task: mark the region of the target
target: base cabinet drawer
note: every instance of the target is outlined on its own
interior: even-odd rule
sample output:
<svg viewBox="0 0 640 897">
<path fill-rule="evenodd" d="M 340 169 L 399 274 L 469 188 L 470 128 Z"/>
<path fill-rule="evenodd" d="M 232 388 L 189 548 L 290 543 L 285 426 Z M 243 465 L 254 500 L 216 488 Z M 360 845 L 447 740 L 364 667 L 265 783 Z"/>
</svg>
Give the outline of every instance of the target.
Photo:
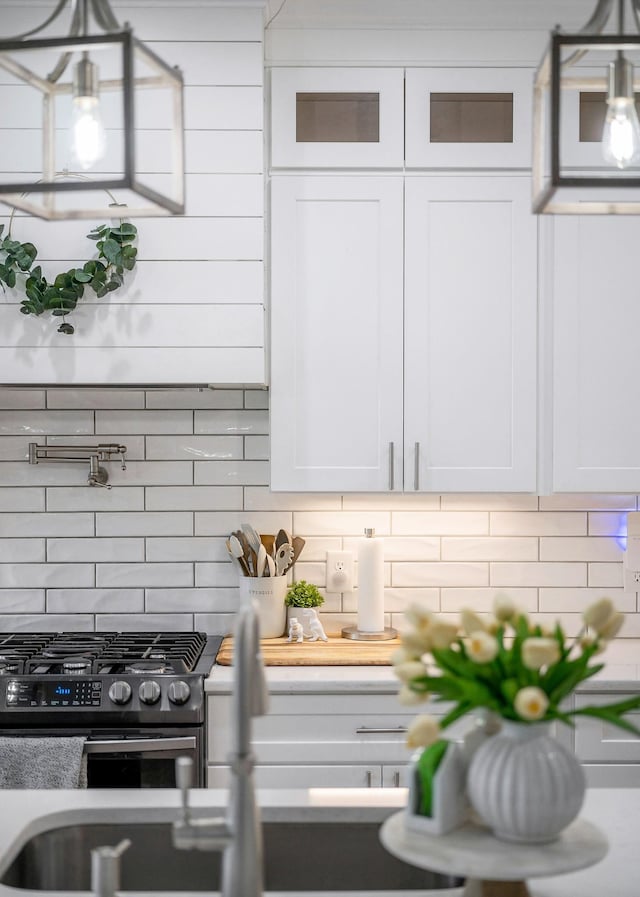
<svg viewBox="0 0 640 897">
<path fill-rule="evenodd" d="M 601 763 L 640 764 L 640 737 L 596 718 L 586 717 L 576 717 L 575 750 L 579 758 L 584 764 Z M 576 695 L 576 707 L 612 703 L 612 694 L 606 695 Z M 640 727 L 640 712 L 632 712 L 626 715 L 626 719 L 636 727 Z M 615 701 L 623 701 L 629 699 L 633 695 L 615 694 Z"/>
<path fill-rule="evenodd" d="M 261 764 L 256 766 L 254 771 L 256 788 L 326 788 L 347 787 L 354 788 L 379 787 L 383 786 L 382 767 L 378 765 L 300 765 L 274 766 Z M 230 772 L 228 766 L 208 766 L 207 784 L 208 788 L 227 788 L 230 783 Z"/>
</svg>

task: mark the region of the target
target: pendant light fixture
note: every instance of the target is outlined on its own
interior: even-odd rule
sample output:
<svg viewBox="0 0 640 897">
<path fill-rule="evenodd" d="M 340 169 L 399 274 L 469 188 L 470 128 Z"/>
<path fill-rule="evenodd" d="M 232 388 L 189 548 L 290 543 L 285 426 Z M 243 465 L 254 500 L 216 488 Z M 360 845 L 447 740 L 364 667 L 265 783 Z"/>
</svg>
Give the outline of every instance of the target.
<svg viewBox="0 0 640 897">
<path fill-rule="evenodd" d="M 640 61 L 640 33 L 625 34 L 625 7 L 630 6 L 636 32 L 640 32 L 640 0 L 599 0 L 591 17 L 578 34 L 565 34 L 558 28 L 552 33 L 549 47 L 536 73 L 534 88 L 533 209 L 534 213 L 577 214 L 640 214 L 640 126 L 635 103 L 634 88 L 640 90 L 640 71 L 635 76 L 633 61 Z M 609 18 L 614 18 L 614 33 L 604 33 Z M 597 148 L 594 122 L 601 121 Z"/>
<path fill-rule="evenodd" d="M 8 104 L 21 115 L 13 144 L 4 150 L 0 165 L 5 174 L 0 185 L 0 202 L 49 220 L 113 217 L 108 194 L 116 190 L 119 204 L 127 206 L 127 218 L 184 213 L 184 147 L 183 82 L 180 70 L 170 66 L 134 36 L 128 24 L 120 26 L 107 0 L 60 0 L 48 18 L 38 28 L 0 42 L 0 70 L 5 90 L 15 89 L 15 104 Z M 63 37 L 33 37 L 67 15 L 69 32 Z M 89 177 L 72 177 L 78 170 Z"/>
</svg>

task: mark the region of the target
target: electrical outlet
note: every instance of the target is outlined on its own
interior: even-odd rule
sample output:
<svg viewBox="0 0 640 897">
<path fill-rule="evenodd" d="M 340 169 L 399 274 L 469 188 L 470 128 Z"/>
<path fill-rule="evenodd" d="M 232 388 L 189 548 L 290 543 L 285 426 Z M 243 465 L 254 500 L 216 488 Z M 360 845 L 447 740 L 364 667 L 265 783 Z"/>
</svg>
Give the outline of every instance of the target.
<svg viewBox="0 0 640 897">
<path fill-rule="evenodd" d="M 354 571 L 354 556 L 352 551 L 327 551 L 326 593 L 340 593 L 353 591 Z"/>
</svg>

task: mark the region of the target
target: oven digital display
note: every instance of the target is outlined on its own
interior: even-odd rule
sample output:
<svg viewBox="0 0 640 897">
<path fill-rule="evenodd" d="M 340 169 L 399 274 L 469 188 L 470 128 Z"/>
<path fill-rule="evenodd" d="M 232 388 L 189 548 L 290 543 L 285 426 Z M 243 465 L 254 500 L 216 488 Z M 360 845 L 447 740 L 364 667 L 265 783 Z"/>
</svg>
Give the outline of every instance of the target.
<svg viewBox="0 0 640 897">
<path fill-rule="evenodd" d="M 7 683 L 6 698 L 6 707 L 60 707 L 101 706 L 102 682 L 84 678 L 80 680 L 67 680 L 63 681 L 47 680 L 26 681 L 22 680 L 11 680 Z"/>
</svg>

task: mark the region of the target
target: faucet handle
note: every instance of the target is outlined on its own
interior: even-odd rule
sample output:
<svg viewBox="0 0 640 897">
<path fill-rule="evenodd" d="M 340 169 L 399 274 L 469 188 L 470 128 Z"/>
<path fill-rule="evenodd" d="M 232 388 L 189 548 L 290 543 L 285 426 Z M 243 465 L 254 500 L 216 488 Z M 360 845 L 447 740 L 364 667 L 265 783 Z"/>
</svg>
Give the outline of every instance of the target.
<svg viewBox="0 0 640 897">
<path fill-rule="evenodd" d="M 103 846 L 91 850 L 91 889 L 95 897 L 114 897 L 120 889 L 120 857 L 131 845 L 130 839 L 125 839 L 114 847 Z"/>
</svg>

